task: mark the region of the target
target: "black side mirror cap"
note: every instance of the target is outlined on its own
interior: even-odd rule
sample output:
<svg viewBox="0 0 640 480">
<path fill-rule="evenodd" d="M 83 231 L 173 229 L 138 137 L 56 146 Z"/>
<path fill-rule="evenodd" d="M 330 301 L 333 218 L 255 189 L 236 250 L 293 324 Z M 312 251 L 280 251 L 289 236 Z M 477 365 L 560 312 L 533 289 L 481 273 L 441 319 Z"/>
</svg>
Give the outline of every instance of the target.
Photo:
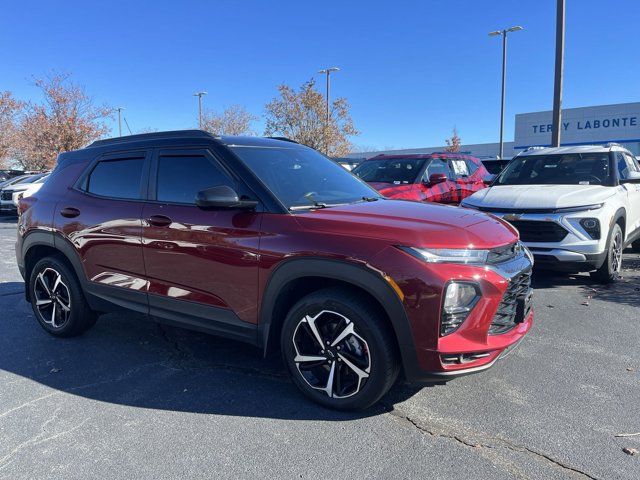
<svg viewBox="0 0 640 480">
<path fill-rule="evenodd" d="M 490 186 L 494 181 L 498 175 L 490 174 L 488 175 L 487 175 L 483 178 L 483 182 L 486 186 Z"/>
<path fill-rule="evenodd" d="M 258 204 L 258 202 L 254 200 L 240 199 L 236 191 L 232 188 L 226 185 L 219 185 L 201 191 L 197 193 L 195 201 L 196 205 L 201 208 L 241 209 L 254 209 Z"/>
</svg>

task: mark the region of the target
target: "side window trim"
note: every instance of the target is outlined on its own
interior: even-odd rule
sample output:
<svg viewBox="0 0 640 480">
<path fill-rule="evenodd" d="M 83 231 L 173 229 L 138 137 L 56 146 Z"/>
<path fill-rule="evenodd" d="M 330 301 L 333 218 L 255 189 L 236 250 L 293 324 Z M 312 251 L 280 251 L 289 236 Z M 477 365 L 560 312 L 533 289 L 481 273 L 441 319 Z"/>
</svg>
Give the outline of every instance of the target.
<svg viewBox="0 0 640 480">
<path fill-rule="evenodd" d="M 181 146 L 174 148 L 160 148 L 154 149 L 151 160 L 150 172 L 148 184 L 148 202 L 158 203 L 170 205 L 195 205 L 191 203 L 175 202 L 162 200 L 158 200 L 157 195 L 158 186 L 159 160 L 161 156 L 203 156 L 223 173 L 232 183 L 237 188 L 240 181 L 218 157 L 207 148 L 197 147 Z"/>
<path fill-rule="evenodd" d="M 92 160 L 75 182 L 72 188 L 75 190 L 92 197 L 109 199 L 118 201 L 137 202 L 143 202 L 147 200 L 148 188 L 148 181 L 150 162 L 150 151 L 146 150 L 139 150 L 112 152 L 99 155 Z M 140 191 L 139 198 L 135 199 L 99 195 L 88 191 L 89 179 L 96 166 L 101 162 L 123 160 L 132 160 L 139 159 L 143 160 L 142 172 L 140 182 Z"/>
</svg>

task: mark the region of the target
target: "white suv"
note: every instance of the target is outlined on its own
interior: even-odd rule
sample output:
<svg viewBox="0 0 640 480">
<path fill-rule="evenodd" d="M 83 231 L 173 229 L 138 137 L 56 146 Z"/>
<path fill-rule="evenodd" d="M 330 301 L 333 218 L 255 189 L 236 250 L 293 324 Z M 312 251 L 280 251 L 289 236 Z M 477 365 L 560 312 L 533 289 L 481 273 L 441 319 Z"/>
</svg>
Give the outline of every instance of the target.
<svg viewBox="0 0 640 480">
<path fill-rule="evenodd" d="M 629 151 L 617 144 L 550 148 L 534 147 L 517 155 L 495 180 L 491 187 L 477 192 L 463 201 L 462 206 L 489 212 L 508 221 L 518 229 L 522 240 L 534 255 L 538 266 L 570 272 L 590 271 L 599 281 L 608 282 L 617 279 L 621 266 L 623 249 L 631 243 L 636 251 L 640 251 L 640 164 Z"/>
</svg>

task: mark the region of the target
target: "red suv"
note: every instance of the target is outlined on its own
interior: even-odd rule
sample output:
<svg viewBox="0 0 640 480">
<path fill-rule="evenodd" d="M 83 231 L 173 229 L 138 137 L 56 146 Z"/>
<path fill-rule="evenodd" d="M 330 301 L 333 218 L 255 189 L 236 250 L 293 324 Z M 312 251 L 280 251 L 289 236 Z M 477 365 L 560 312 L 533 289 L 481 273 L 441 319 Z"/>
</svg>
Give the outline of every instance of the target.
<svg viewBox="0 0 640 480">
<path fill-rule="evenodd" d="M 337 164 L 311 149 L 289 141 L 248 137 L 215 137 L 200 130 L 146 134 L 98 141 L 83 149 L 60 155 L 55 169 L 39 193 L 21 200 L 16 249 L 19 268 L 26 281 L 26 295 L 42 328 L 59 338 L 77 335 L 92 327 L 100 313 L 118 310 L 137 311 L 157 320 L 250 343 L 268 352 L 279 348 L 295 384 L 314 401 L 337 409 L 359 409 L 375 403 L 390 387 L 400 372 L 412 382 L 444 380 L 489 368 L 527 333 L 532 323 L 530 279 L 532 260 L 511 225 L 499 219 L 476 211 L 386 199 Z"/>
<path fill-rule="evenodd" d="M 354 169 L 353 173 L 371 185 L 387 198 L 455 204 L 459 204 L 463 199 L 484 188 L 493 177 L 486 169 L 479 159 L 471 156 L 453 153 L 432 153 L 426 154 L 392 155 L 378 155 L 363 162 Z"/>
</svg>

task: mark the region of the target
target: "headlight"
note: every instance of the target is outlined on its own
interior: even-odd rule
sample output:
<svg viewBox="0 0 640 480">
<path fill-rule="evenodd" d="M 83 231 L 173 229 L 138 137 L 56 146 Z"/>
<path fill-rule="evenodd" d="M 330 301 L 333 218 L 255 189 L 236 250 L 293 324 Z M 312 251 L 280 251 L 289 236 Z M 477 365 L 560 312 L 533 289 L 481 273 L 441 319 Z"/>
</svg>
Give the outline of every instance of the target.
<svg viewBox="0 0 640 480">
<path fill-rule="evenodd" d="M 598 203 L 600 204 L 595 204 L 583 206 L 575 207 L 557 208 L 559 209 L 554 210 L 554 213 L 567 213 L 585 211 L 596 210 L 601 208 L 604 204 L 605 203 Z"/>
<path fill-rule="evenodd" d="M 469 315 L 473 308 L 481 297 L 479 289 L 476 284 L 465 282 L 450 282 L 447 286 L 444 295 L 440 328 L 440 335 L 444 336 L 456 331 Z"/>
<path fill-rule="evenodd" d="M 436 249 L 405 247 L 401 247 L 401 249 L 414 256 L 429 263 L 451 263 L 474 264 L 486 264 L 489 253 L 489 250 L 473 249 Z"/>
</svg>

